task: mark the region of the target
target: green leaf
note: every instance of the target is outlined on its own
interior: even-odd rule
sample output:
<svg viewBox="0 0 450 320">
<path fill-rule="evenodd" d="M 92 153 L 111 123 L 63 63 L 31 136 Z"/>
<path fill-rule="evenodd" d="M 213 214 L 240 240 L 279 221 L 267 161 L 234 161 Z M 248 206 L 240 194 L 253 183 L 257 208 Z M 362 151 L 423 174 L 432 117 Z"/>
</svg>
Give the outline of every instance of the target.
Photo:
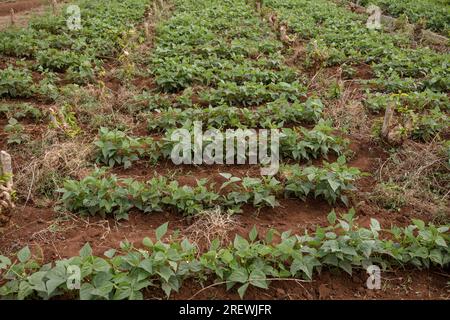
<svg viewBox="0 0 450 320">
<path fill-rule="evenodd" d="M 328 182 L 333 191 L 336 192 L 336 191 L 339 187 L 341 185 L 337 182 L 333 180 L 329 179 L 328 178 Z"/>
<path fill-rule="evenodd" d="M 439 236 L 437 236 L 435 240 L 435 243 L 440 246 L 445 247 L 447 247 L 447 244 L 443 237 Z"/>
<path fill-rule="evenodd" d="M 233 255 L 232 255 L 228 249 L 225 249 L 221 254 L 222 259 L 225 263 L 230 264 L 234 259 Z"/>
<path fill-rule="evenodd" d="M 425 228 L 425 224 L 424 221 L 423 221 L 419 219 L 412 219 L 412 221 L 414 224 L 415 225 L 421 230 L 422 230 Z"/>
<path fill-rule="evenodd" d="M 184 252 L 187 252 L 192 250 L 195 249 L 195 246 L 190 243 L 188 239 L 185 238 L 181 243 L 181 246 Z"/>
<path fill-rule="evenodd" d="M 250 273 L 249 278 L 250 284 L 252 284 L 252 285 L 260 288 L 267 289 L 268 287 L 267 281 L 266 279 L 266 275 L 263 271 L 259 270 L 254 270 Z"/>
<path fill-rule="evenodd" d="M 48 295 L 50 296 L 60 285 L 65 283 L 66 281 L 66 279 L 60 278 L 52 278 L 46 282 L 47 292 Z"/>
<path fill-rule="evenodd" d="M 220 246 L 220 240 L 218 239 L 214 239 L 211 243 L 210 250 L 215 251 L 216 249 L 217 251 Z"/>
<path fill-rule="evenodd" d="M 255 225 L 254 225 L 252 229 L 249 234 L 249 238 L 251 242 L 254 242 L 256 239 L 258 235 L 258 232 Z"/>
<path fill-rule="evenodd" d="M 224 178 L 228 180 L 229 179 L 232 177 L 232 174 L 228 173 L 219 173 L 219 175 L 220 175 Z"/>
<path fill-rule="evenodd" d="M 113 258 L 116 252 L 116 250 L 114 249 L 110 249 L 108 250 L 103 254 L 110 259 Z"/>
<path fill-rule="evenodd" d="M 247 283 L 238 288 L 238 293 L 241 299 L 243 299 L 244 296 L 247 289 L 249 285 L 249 283 Z"/>
<path fill-rule="evenodd" d="M 113 300 L 123 300 L 130 297 L 132 293 L 132 292 L 131 288 L 127 287 L 121 288 L 123 287 L 119 287 L 118 290 L 117 288 L 113 297 Z"/>
<path fill-rule="evenodd" d="M 153 274 L 153 264 L 151 260 L 149 259 L 144 259 L 144 260 L 140 262 L 139 267 L 151 274 Z"/>
<path fill-rule="evenodd" d="M 168 299 L 170 296 L 170 294 L 172 290 L 171 286 L 166 282 L 163 282 L 161 285 L 162 290 L 164 291 Z"/>
<path fill-rule="evenodd" d="M 328 214 L 327 218 L 328 222 L 332 225 L 334 225 L 336 222 L 336 214 L 334 210 L 333 210 Z"/>
<path fill-rule="evenodd" d="M 174 273 L 170 267 L 166 266 L 162 266 L 158 269 L 160 270 L 157 272 L 166 282 L 168 282 L 170 277 L 174 275 Z"/>
<path fill-rule="evenodd" d="M 441 226 L 443 227 L 440 227 L 437 229 L 439 233 L 446 233 L 450 228 L 446 226 Z"/>
<path fill-rule="evenodd" d="M 11 260 L 7 257 L 0 255 L 0 270 L 2 269 L 6 269 L 7 267 L 11 265 Z"/>
<path fill-rule="evenodd" d="M 234 244 L 234 248 L 238 250 L 246 250 L 249 246 L 249 245 L 248 241 L 239 235 L 236 235 L 235 237 Z"/>
<path fill-rule="evenodd" d="M 345 165 L 346 163 L 346 157 L 343 155 L 339 157 L 336 162 L 340 165 Z"/>
<path fill-rule="evenodd" d="M 312 279 L 312 272 L 314 265 L 313 263 L 309 268 L 302 259 L 295 259 L 291 265 L 290 271 L 292 276 L 295 276 L 299 270 L 303 271 L 308 279 Z"/>
<path fill-rule="evenodd" d="M 375 232 L 381 231 L 381 227 L 379 222 L 378 221 L 378 220 L 371 218 L 370 220 L 371 224 L 370 222 L 370 227 L 372 231 L 377 231 Z"/>
<path fill-rule="evenodd" d="M 21 281 L 19 285 L 18 298 L 19 300 L 23 300 L 33 293 L 33 290 L 29 283 L 26 281 Z"/>
<path fill-rule="evenodd" d="M 153 241 L 148 237 L 145 237 L 142 242 L 144 246 L 149 247 L 147 248 L 152 248 L 154 244 L 153 245 Z"/>
<path fill-rule="evenodd" d="M 92 249 L 89 243 L 86 243 L 81 249 L 79 252 L 80 257 L 83 258 L 89 257 L 92 256 Z"/>
<path fill-rule="evenodd" d="M 30 259 L 31 255 L 31 254 L 30 250 L 28 246 L 27 246 L 23 248 L 17 253 L 17 257 L 21 263 L 25 263 L 26 262 Z"/>
<path fill-rule="evenodd" d="M 267 244 L 271 244 L 273 242 L 273 238 L 275 231 L 275 230 L 271 228 L 266 234 L 265 241 Z"/>
<path fill-rule="evenodd" d="M 111 267 L 107 261 L 101 258 L 95 257 L 92 266 L 93 270 L 97 271 L 98 272 L 109 272 L 111 268 Z"/>
<path fill-rule="evenodd" d="M 162 239 L 162 238 L 167 232 L 168 226 L 168 222 L 165 223 L 157 228 L 156 231 L 156 237 L 158 241 Z"/>
<path fill-rule="evenodd" d="M 340 224 L 340 225 L 344 231 L 348 231 L 350 230 L 350 226 L 347 222 L 343 220 L 339 220 Z"/>
<path fill-rule="evenodd" d="M 346 261 L 340 261 L 339 263 L 339 267 L 349 274 L 350 275 L 352 275 L 352 267 L 350 262 Z"/>
<path fill-rule="evenodd" d="M 441 251 L 437 249 L 432 249 L 429 256 L 430 260 L 436 263 L 437 263 L 442 266 L 443 264 L 443 256 Z"/>
<path fill-rule="evenodd" d="M 247 270 L 243 268 L 239 268 L 239 269 L 234 270 L 227 280 L 235 282 L 243 283 L 247 282 L 249 277 L 248 274 Z"/>
</svg>

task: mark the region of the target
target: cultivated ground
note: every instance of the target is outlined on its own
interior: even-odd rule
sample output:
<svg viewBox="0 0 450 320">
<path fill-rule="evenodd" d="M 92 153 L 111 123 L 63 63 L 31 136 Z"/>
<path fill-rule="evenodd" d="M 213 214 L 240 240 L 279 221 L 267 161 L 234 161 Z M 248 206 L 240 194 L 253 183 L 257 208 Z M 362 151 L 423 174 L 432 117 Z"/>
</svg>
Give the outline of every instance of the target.
<svg viewBox="0 0 450 320">
<path fill-rule="evenodd" d="M 384 229 L 410 226 L 414 218 L 439 226 L 448 226 L 450 177 L 448 44 L 429 44 L 422 39 L 420 25 L 409 34 L 400 21 L 394 30 L 375 31 L 366 29 L 367 14 L 355 9 L 350 1 L 266 0 L 261 7 L 250 1 L 180 0 L 155 2 L 142 0 L 111 1 L 110 8 L 80 0 L 82 31 L 67 31 L 65 10 L 61 4 L 55 18 L 47 1 L 0 1 L 0 127 L 0 147 L 12 155 L 15 208 L 0 210 L 0 256 L 11 257 L 26 245 L 41 264 L 76 256 L 87 242 L 98 257 L 125 240 L 142 249 L 145 236 L 155 240 L 155 230 L 168 221 L 167 241 L 187 238 L 204 253 L 216 237 L 225 246 L 239 235 L 247 238 L 255 225 L 261 240 L 271 228 L 300 235 L 330 225 L 329 213 L 335 210 L 338 216 L 354 208 L 358 227 L 371 229 L 375 218 Z M 251 285 L 246 292 L 245 299 L 449 299 L 449 274 L 448 227 L 441 235 L 445 245 L 433 238 L 420 262 L 393 263 L 383 272 L 380 291 L 366 288 L 367 272 L 355 263 L 351 275 L 340 265 L 328 264 L 310 280 L 303 276 L 271 281 L 269 289 Z M 303 128 L 290 131 L 291 142 L 282 143 L 283 167 L 274 178 L 281 183 L 275 188 L 267 179 L 243 189 L 240 183 L 219 189 L 227 180 L 221 173 L 261 179 L 258 165 L 175 165 L 164 155 L 164 136 L 173 129 L 200 119 L 210 128 Z M 128 180 L 108 180 L 111 175 L 140 182 L 163 176 L 191 190 L 164 189 L 147 214 L 127 192 L 120 203 L 106 204 Z M 189 277 L 177 292 L 172 291 L 170 299 L 238 299 L 240 294 L 208 279 L 203 283 Z M 141 290 L 145 299 L 166 298 L 159 286 Z M 430 25 L 435 33 L 448 34 L 448 20 Z M 249 198 L 241 201 L 229 197 L 211 200 L 215 194 L 225 196 L 235 190 Z M 96 167 L 107 168 L 91 184 L 82 179 L 91 178 Z M 18 29 L 9 29 L 11 7 L 15 9 Z M 302 171 L 306 167 L 325 171 L 313 178 Z M 392 119 L 383 130 L 386 109 L 392 110 Z M 432 257 L 433 248 L 442 252 L 441 263 Z M 204 190 L 196 189 L 199 179 L 207 179 Z M 306 184 L 312 193 L 301 191 Z M 337 164 L 332 169 L 324 161 Z M 395 238 L 386 232 L 385 239 Z"/>
</svg>

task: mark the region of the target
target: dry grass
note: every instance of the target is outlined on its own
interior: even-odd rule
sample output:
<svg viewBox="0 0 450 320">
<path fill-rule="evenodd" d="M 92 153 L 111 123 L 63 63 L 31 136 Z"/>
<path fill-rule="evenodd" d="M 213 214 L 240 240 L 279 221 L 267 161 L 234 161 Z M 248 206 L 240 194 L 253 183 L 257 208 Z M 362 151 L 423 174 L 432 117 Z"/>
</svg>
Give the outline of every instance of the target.
<svg viewBox="0 0 450 320">
<path fill-rule="evenodd" d="M 91 153 L 93 148 L 92 144 L 79 141 L 66 141 L 68 142 L 55 143 L 45 147 L 41 154 L 34 158 L 30 159 L 26 166 L 22 167 L 15 175 L 15 187 L 18 196 L 27 202 L 33 199 L 37 192 L 47 188 L 55 187 L 56 179 L 70 176 L 77 177 L 87 165 L 87 161 Z"/>
<path fill-rule="evenodd" d="M 448 158 L 443 151 L 442 144 L 438 142 L 433 142 L 426 144 L 417 143 L 412 141 L 406 141 L 402 148 L 385 161 L 380 167 L 377 172 L 377 177 L 380 182 L 395 186 L 394 200 L 398 201 L 399 197 L 408 206 L 414 208 L 414 212 L 418 214 L 427 215 L 432 219 L 437 216 L 450 218 L 450 205 L 449 201 L 450 185 L 450 168 L 448 162 Z M 376 198 L 386 200 L 392 197 L 392 188 L 383 189 L 375 188 L 377 194 L 373 194 Z"/>
<path fill-rule="evenodd" d="M 335 69 L 319 69 L 311 78 L 309 88 L 318 94 L 325 102 L 326 107 L 324 111 L 324 118 L 332 120 L 334 128 L 341 130 L 358 139 L 364 138 L 368 140 L 372 139 L 371 134 L 370 120 L 361 102 L 363 94 L 361 88 L 355 80 L 346 80 L 342 79 L 342 68 Z"/>
<path fill-rule="evenodd" d="M 325 117 L 332 119 L 335 128 L 346 131 L 349 134 L 356 138 L 366 137 L 371 138 L 370 122 L 363 106 L 360 101 L 353 98 L 351 95 L 355 93 L 350 90 L 344 90 L 340 99 L 335 102 L 325 109 Z"/>
<path fill-rule="evenodd" d="M 222 244 L 227 242 L 229 233 L 231 231 L 238 225 L 232 215 L 222 212 L 219 207 L 217 209 L 201 212 L 196 216 L 194 221 L 185 231 L 189 240 L 200 248 L 208 248 L 215 239 L 218 239 Z"/>
</svg>

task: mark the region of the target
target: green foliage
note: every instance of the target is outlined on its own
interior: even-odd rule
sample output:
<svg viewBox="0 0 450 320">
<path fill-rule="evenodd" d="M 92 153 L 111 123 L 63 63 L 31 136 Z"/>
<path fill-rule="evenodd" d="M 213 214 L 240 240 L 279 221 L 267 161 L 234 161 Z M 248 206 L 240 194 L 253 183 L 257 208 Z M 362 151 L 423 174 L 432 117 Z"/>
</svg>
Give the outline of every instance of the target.
<svg viewBox="0 0 450 320">
<path fill-rule="evenodd" d="M 450 167 L 450 140 L 447 140 L 443 142 L 442 149 L 442 153 L 446 156 L 448 161 L 447 161 Z"/>
<path fill-rule="evenodd" d="M 358 1 L 360 5 L 366 6 L 371 4 L 379 6 L 384 12 L 395 17 L 399 17 L 405 14 L 410 22 L 417 23 L 425 27 L 448 36 L 450 32 L 450 20 L 448 12 L 448 1 L 432 0 L 405 0 L 401 1 L 391 0 L 361 0 L 363 1 Z"/>
<path fill-rule="evenodd" d="M 0 54 L 8 56 L 21 57 L 29 57 L 33 56 L 38 47 L 39 42 L 38 35 L 38 31 L 32 29 L 20 28 L 13 28 L 4 30 L 0 33 Z"/>
<path fill-rule="evenodd" d="M 200 98 L 205 102 L 211 105 L 215 105 L 225 103 L 231 105 L 238 105 L 249 106 L 258 105 L 280 99 L 283 99 L 289 101 L 297 101 L 298 98 L 306 95 L 306 88 L 297 82 L 272 84 L 267 85 L 251 82 L 246 82 L 242 84 L 238 84 L 231 82 L 226 82 L 224 83 L 219 83 L 218 88 L 209 90 L 201 93 Z"/>
<path fill-rule="evenodd" d="M 436 138 L 440 139 L 441 133 L 444 137 L 450 126 L 450 117 L 445 113 L 443 113 L 439 107 L 419 113 L 406 107 L 407 108 L 398 108 L 396 114 L 397 131 L 404 137 L 409 137 L 415 140 L 422 141 L 431 141 Z"/>
<path fill-rule="evenodd" d="M 402 93 L 398 94 L 394 93 L 390 94 L 374 93 L 369 93 L 367 98 L 363 102 L 364 104 L 371 112 L 376 113 L 383 112 L 388 104 L 397 109 L 409 109 L 420 112 L 426 110 L 433 109 L 437 107 L 448 111 L 450 110 L 450 98 L 444 93 L 435 92 L 428 90 L 421 92 Z"/>
<path fill-rule="evenodd" d="M 437 107 L 424 114 L 416 114 L 411 111 L 410 115 L 413 120 L 413 127 L 411 130 L 411 137 L 416 140 L 426 141 L 430 141 L 434 139 L 438 134 L 448 132 L 450 127 L 450 117 L 444 113 Z"/>
<path fill-rule="evenodd" d="M 371 201 L 375 202 L 378 205 L 388 210 L 396 211 L 400 211 L 402 207 L 406 204 L 405 194 L 405 190 L 400 186 L 392 182 L 384 182 L 376 185 L 370 197 Z"/>
<path fill-rule="evenodd" d="M 221 202 L 219 194 L 207 187 L 208 179 L 203 179 L 198 181 L 197 182 L 197 186 L 193 187 L 185 185 L 181 186 L 177 181 L 172 181 L 167 184 L 164 190 L 165 197 L 162 200 L 164 206 L 175 209 L 175 211 L 186 215 L 194 215 L 207 209 L 213 208 Z"/>
<path fill-rule="evenodd" d="M 287 195 L 293 195 L 301 199 L 305 200 L 308 195 L 313 194 L 315 198 L 319 197 L 323 197 L 328 203 L 333 204 L 338 200 L 342 201 L 346 206 L 350 205 L 346 193 L 356 189 L 353 183 L 360 177 L 361 173 L 357 168 L 346 166 L 346 162 L 345 157 L 341 156 L 335 163 L 324 163 L 322 168 L 313 166 L 302 168 L 297 165 L 282 167 L 282 174 L 285 179 L 286 191 Z"/>
<path fill-rule="evenodd" d="M 311 131 L 304 128 L 283 129 L 281 133 L 285 136 L 281 138 L 281 145 L 280 149 L 282 156 L 296 160 L 307 160 L 316 159 L 320 157 L 328 158 L 328 155 L 332 152 L 338 156 L 342 155 L 349 143 L 349 141 L 340 137 L 332 135 L 333 129 L 330 123 L 322 120 Z"/>
<path fill-rule="evenodd" d="M 179 127 L 190 128 L 194 121 L 201 121 L 204 125 L 205 129 L 216 128 L 214 129 L 237 128 L 253 128 L 257 127 L 266 128 L 281 128 L 288 124 L 315 123 L 321 118 L 324 107 L 321 101 L 318 99 L 309 98 L 306 102 L 302 103 L 297 102 L 291 103 L 284 99 L 279 99 L 254 109 L 221 105 L 206 108 L 194 107 L 184 109 L 168 107 L 164 109 L 160 109 L 148 116 L 148 125 L 149 131 L 162 131 L 168 128 Z"/>
<path fill-rule="evenodd" d="M 94 256 L 88 243 L 80 251 L 79 256 L 61 260 L 42 266 L 36 261 L 28 247 L 21 250 L 14 259 L 0 255 L 0 269 L 1 279 L 0 296 L 10 299 L 52 299 L 63 295 L 86 300 L 96 300 L 143 299 L 142 291 L 149 287 L 159 287 L 169 298 L 172 292 L 178 292 L 186 280 L 225 282 L 228 290 L 234 287 L 242 299 L 249 286 L 268 289 L 272 278 L 293 278 L 310 280 L 323 269 L 336 269 L 351 274 L 354 268 L 360 269 L 376 264 L 385 269 L 394 266 L 411 266 L 428 269 L 432 266 L 448 266 L 450 262 L 450 251 L 448 245 L 450 239 L 449 226 L 437 226 L 418 220 L 403 228 L 395 227 L 383 231 L 378 220 L 371 219 L 370 228 L 359 227 L 355 220 L 354 211 L 350 211 L 338 219 L 333 211 L 328 217 L 330 225 L 326 227 L 317 227 L 313 232 L 297 235 L 286 232 L 281 233 L 281 240 L 276 242 L 272 237 L 277 231 L 271 230 L 263 241 L 254 227 L 246 238 L 237 234 L 233 242 L 223 247 L 215 240 L 207 252 L 199 252 L 198 248 L 186 239 L 163 242 L 162 239 L 167 232 L 167 223 L 156 229 L 156 243 L 147 237 L 143 239 L 143 249 L 136 249 L 128 242 L 121 242 L 119 250 L 113 249 L 106 251 L 104 257 Z M 79 279 L 80 291 L 69 287 L 73 282 L 73 269 L 80 270 Z M 389 236 L 380 237 L 381 231 Z"/>
<path fill-rule="evenodd" d="M 81 129 L 78 124 L 75 112 L 72 111 L 72 106 L 68 104 L 65 104 L 57 111 L 50 110 L 50 116 L 51 122 L 50 126 L 53 128 L 57 128 L 64 132 L 65 135 L 70 138 L 73 138 L 81 133 Z"/>
<path fill-rule="evenodd" d="M 28 97 L 32 95 L 34 89 L 32 75 L 30 71 L 26 69 L 20 69 L 9 65 L 6 69 L 0 70 L 0 97 L 8 97 L 15 98 Z"/>
<path fill-rule="evenodd" d="M 56 101 L 59 96 L 59 89 L 57 86 L 58 77 L 55 73 L 48 71 L 42 71 L 42 75 L 43 77 L 36 86 L 36 91 L 39 96 L 50 102 L 55 101 Z"/>
<path fill-rule="evenodd" d="M 117 129 L 111 131 L 106 128 L 101 128 L 99 132 L 99 139 L 93 143 L 97 146 L 97 154 L 96 159 L 97 163 L 102 163 L 112 167 L 116 165 L 123 165 L 125 169 L 130 167 L 134 161 L 141 159 L 150 159 L 151 163 L 156 163 L 159 159 L 166 158 L 170 158 L 175 142 L 171 140 L 171 131 L 168 131 L 161 140 L 156 141 L 150 137 L 142 138 L 129 137 L 126 133 Z M 329 123 L 322 120 L 313 129 L 309 130 L 304 128 L 284 129 L 281 130 L 282 135 L 280 139 L 280 152 L 282 157 L 286 159 L 301 160 L 309 160 L 321 157 L 327 158 L 329 154 L 342 155 L 347 148 L 348 144 L 348 140 L 332 134 L 334 130 Z M 211 141 L 204 137 L 202 146 L 204 150 Z M 188 129 L 192 129 L 192 121 L 184 124 Z M 164 117 L 164 122 L 168 122 L 175 123 L 169 117 Z M 192 141 L 191 146 L 192 155 L 194 151 L 194 144 Z M 226 144 L 226 140 L 224 137 L 223 141 L 225 150 Z M 246 153 L 248 157 L 248 149 Z"/>
<path fill-rule="evenodd" d="M 43 117 L 41 110 L 35 107 L 29 103 L 20 103 L 16 104 L 6 103 L 0 103 L 0 114 L 3 114 L 7 118 L 14 118 L 19 120 L 27 118 L 35 120 L 41 120 Z"/>
<path fill-rule="evenodd" d="M 122 35 L 143 19 L 148 2 L 140 0 L 127 0 L 123 1 L 115 0 L 106 2 L 102 1 L 79 0 L 72 3 L 79 6 L 82 13 L 82 29 L 75 31 L 69 30 L 67 24 L 69 18 L 65 6 L 61 10 L 61 14 L 57 15 L 49 12 L 31 19 L 27 28 L 10 28 L 0 33 L 0 54 L 8 56 L 33 58 L 37 59 L 35 65 L 36 70 L 51 70 L 65 73 L 65 78 L 73 83 L 85 84 L 94 80 L 95 72 L 101 65 L 100 59 L 116 56 L 121 50 L 120 42 Z M 2 85 L 0 75 L 0 96 L 4 95 Z M 10 96 L 15 97 L 15 91 Z"/>
<path fill-rule="evenodd" d="M 66 180 L 63 187 L 57 191 L 62 193 L 61 202 L 67 210 L 82 214 L 99 215 L 103 216 L 113 215 L 118 219 L 126 218 L 128 212 L 135 208 L 146 213 L 156 212 L 164 210 L 173 210 L 185 215 L 191 215 L 220 206 L 232 213 L 240 212 L 243 205 L 250 204 L 257 208 L 264 207 L 275 207 L 279 205 L 276 198 L 283 189 L 287 195 L 293 195 L 305 201 L 309 193 L 317 197 L 322 197 L 330 203 L 334 203 L 339 199 L 348 206 L 347 193 L 356 189 L 352 184 L 361 174 L 359 169 L 345 166 L 345 158 L 340 157 L 336 163 L 325 163 L 323 168 L 311 166 L 303 169 L 296 165 L 283 167 L 281 176 L 284 182 L 282 183 L 274 177 L 257 178 L 249 177 L 239 178 L 225 173 L 221 175 L 228 180 L 220 187 L 221 193 L 215 192 L 214 185 L 205 180 L 199 180 L 196 187 L 186 185 L 180 186 L 177 181 L 169 181 L 163 177 L 155 177 L 144 183 L 131 179 L 119 178 L 115 175 L 106 176 L 105 170 L 98 170 L 80 181 L 72 180 Z"/>
<path fill-rule="evenodd" d="M 241 207 L 247 203 L 251 204 L 256 208 L 266 207 L 268 206 L 273 208 L 280 205 L 276 198 L 277 194 L 282 190 L 282 187 L 277 179 L 273 177 L 256 178 L 248 177 L 241 178 L 235 177 L 228 173 L 220 173 L 227 181 L 221 185 L 221 190 L 228 190 L 224 198 L 224 206 L 227 207 L 229 212 L 235 213 L 242 212 Z"/>
<path fill-rule="evenodd" d="M 366 26 L 367 16 L 352 12 L 346 8 L 330 1 L 324 0 L 311 1 L 307 0 L 269 0 L 264 3 L 269 8 L 275 10 L 281 21 L 288 25 L 288 31 L 294 33 L 306 42 L 307 53 L 305 63 L 307 67 L 321 65 L 328 66 L 344 64 L 348 66 L 362 64 L 370 64 L 376 78 L 372 83 L 380 90 L 390 92 L 422 91 L 426 89 L 444 92 L 448 91 L 449 87 L 448 74 L 449 54 L 436 52 L 429 48 L 412 48 L 410 39 L 405 35 L 381 31 L 369 30 Z"/>
<path fill-rule="evenodd" d="M 99 131 L 99 139 L 93 143 L 97 146 L 97 154 L 96 159 L 97 163 L 103 163 L 112 167 L 116 165 L 123 165 L 125 169 L 129 168 L 133 162 L 141 158 L 147 157 L 150 158 L 153 163 L 157 161 L 159 157 L 157 148 L 159 147 L 152 138 L 133 138 L 128 136 L 123 132 L 119 130 L 111 130 L 102 127 Z"/>
<path fill-rule="evenodd" d="M 282 43 L 273 38 L 266 23 L 253 13 L 252 6 L 244 1 L 214 1 L 209 5 L 196 1 L 176 1 L 176 9 L 170 19 L 159 24 L 156 30 L 156 45 L 153 53 L 149 59 L 150 69 L 160 90 L 166 92 L 176 93 L 186 89 L 202 87 L 202 90 L 192 90 L 202 103 L 214 107 L 223 105 L 240 106 L 257 106 L 280 99 L 292 102 L 297 102 L 306 95 L 306 88 L 298 79 L 295 70 L 285 66 L 281 53 Z M 183 100 L 189 105 L 189 98 Z"/>
<path fill-rule="evenodd" d="M 161 211 L 165 209 L 172 209 L 177 212 L 187 215 L 191 215 L 215 207 L 220 196 L 206 187 L 206 181 L 198 181 L 197 187 L 181 186 L 175 181 L 168 181 L 163 177 L 153 178 L 145 183 L 138 182 L 132 179 L 120 179 L 113 175 L 106 177 L 104 171 L 100 170 L 80 181 L 69 180 L 64 183 L 64 188 L 57 190 L 63 194 L 62 201 L 67 209 L 82 214 L 99 215 L 103 216 L 114 215 L 116 219 L 126 219 L 129 211 L 133 208 L 149 213 Z"/>
<path fill-rule="evenodd" d="M 4 131 L 8 134 L 8 138 L 7 143 L 10 144 L 15 144 L 19 145 L 25 142 L 26 142 L 31 138 L 25 133 L 24 132 L 24 126 L 18 122 L 15 118 L 10 118 L 7 125 L 5 126 Z"/>
</svg>

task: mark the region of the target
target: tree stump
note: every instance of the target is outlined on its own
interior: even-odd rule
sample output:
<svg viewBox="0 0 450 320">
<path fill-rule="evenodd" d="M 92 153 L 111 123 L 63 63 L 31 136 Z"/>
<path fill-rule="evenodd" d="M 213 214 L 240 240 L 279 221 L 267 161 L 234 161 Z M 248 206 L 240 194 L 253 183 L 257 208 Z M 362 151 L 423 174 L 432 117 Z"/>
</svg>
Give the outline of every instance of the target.
<svg viewBox="0 0 450 320">
<path fill-rule="evenodd" d="M 52 0 L 51 3 L 54 16 L 55 15 L 57 15 L 57 0 Z"/>
<path fill-rule="evenodd" d="M 10 11 L 10 15 L 11 25 L 14 26 L 16 22 L 15 19 L 15 12 L 13 8 L 11 8 Z"/>
<path fill-rule="evenodd" d="M 386 108 L 383 124 L 381 133 L 382 137 L 386 140 L 388 140 L 390 129 L 394 111 L 394 109 L 391 104 L 388 104 Z"/>
<path fill-rule="evenodd" d="M 11 211 L 15 207 L 13 201 L 12 197 L 13 193 L 12 162 L 11 156 L 5 151 L 1 151 L 0 156 L 1 165 L 0 172 L 0 177 L 2 178 L 2 182 L 0 185 L 0 227 L 8 223 L 10 217 Z"/>
</svg>

